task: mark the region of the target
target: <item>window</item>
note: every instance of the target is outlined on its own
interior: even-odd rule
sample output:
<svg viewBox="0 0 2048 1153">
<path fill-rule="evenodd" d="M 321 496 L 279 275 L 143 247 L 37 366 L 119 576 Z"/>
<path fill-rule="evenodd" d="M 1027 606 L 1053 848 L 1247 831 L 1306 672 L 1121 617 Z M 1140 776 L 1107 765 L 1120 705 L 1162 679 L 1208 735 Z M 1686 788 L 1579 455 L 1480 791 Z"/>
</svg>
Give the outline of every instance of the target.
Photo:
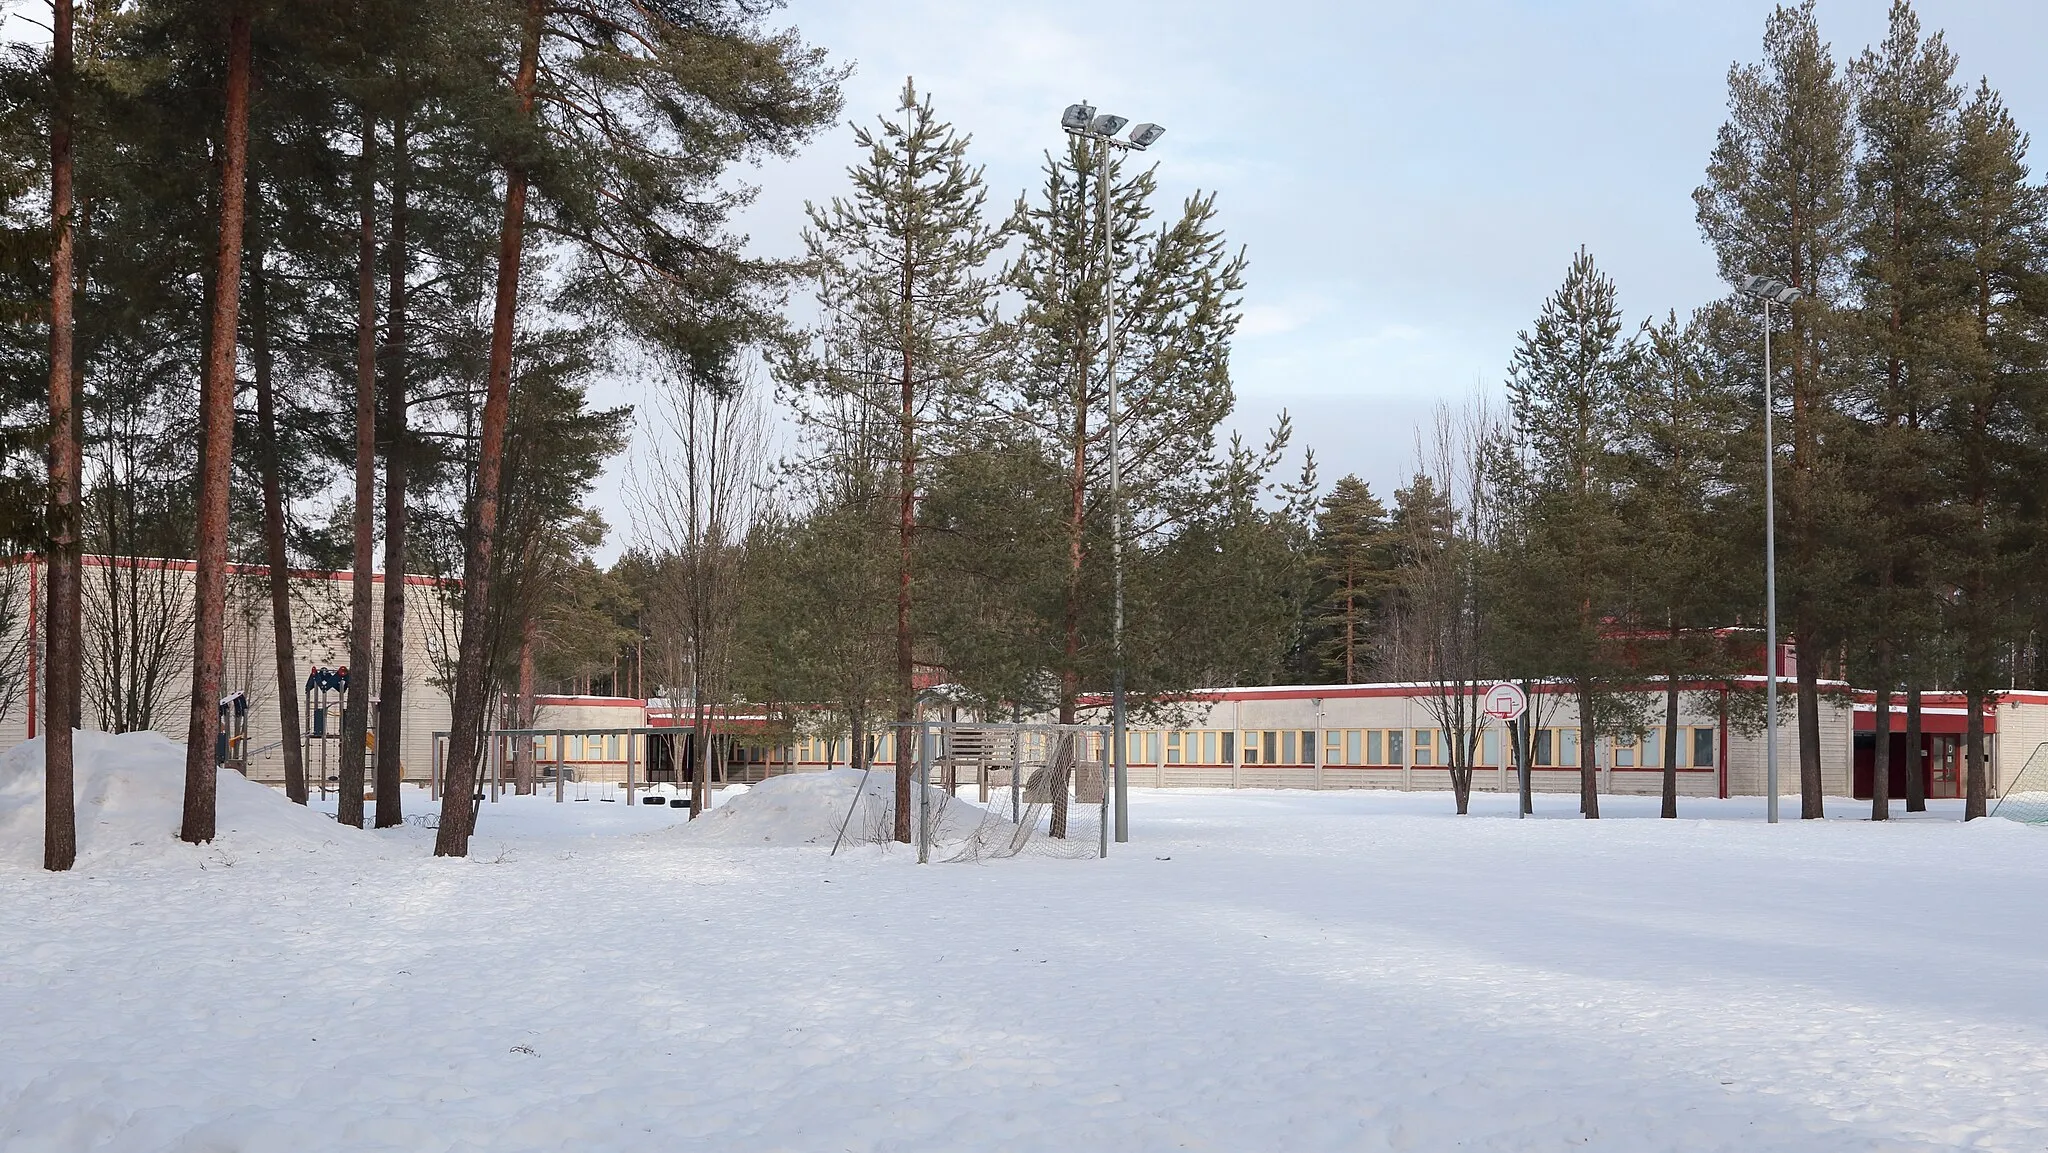
<svg viewBox="0 0 2048 1153">
<path fill-rule="evenodd" d="M 1612 766 L 1618 768 L 1631 768 L 1636 766 L 1638 754 L 1638 747 L 1631 738 L 1626 744 L 1622 738 L 1615 738 L 1612 744 Z"/>
<path fill-rule="evenodd" d="M 1364 760 L 1366 732 L 1359 730 L 1324 730 L 1323 764 L 1328 765 L 1357 765 L 1368 763 Z"/>
<path fill-rule="evenodd" d="M 1166 741 L 1165 764 L 1176 765 L 1184 763 L 1183 758 L 1183 738 L 1192 735 L 1177 731 L 1173 731 L 1166 734 Z"/>
<path fill-rule="evenodd" d="M 1545 728 L 1534 731 L 1534 735 L 1532 762 L 1533 766 L 1548 767 L 1554 764 L 1553 748 L 1554 738 L 1554 730 Z"/>
<path fill-rule="evenodd" d="M 1260 744 L 1258 732 L 1253 731 L 1246 731 L 1244 735 L 1245 741 L 1245 752 L 1243 764 L 1254 764 L 1259 763 Z"/>
<path fill-rule="evenodd" d="M 1711 768 L 1716 765 L 1715 730 L 1710 727 L 1695 727 L 1692 731 L 1692 755 L 1691 766 L 1697 768 Z"/>
<path fill-rule="evenodd" d="M 1561 765 L 1571 767 L 1578 767 L 1580 763 L 1579 730 L 1575 728 L 1557 729 Z"/>
<path fill-rule="evenodd" d="M 1298 749 L 1296 731 L 1289 730 L 1279 734 L 1282 739 L 1279 758 L 1276 763 L 1293 764 L 1301 763 L 1307 757 L 1298 757 L 1298 752 L 1303 751 Z M 1267 739 L 1271 740 L 1271 733 Z"/>
<path fill-rule="evenodd" d="M 1220 732 L 1221 746 L 1221 756 L 1220 761 L 1213 761 L 1209 763 L 1232 763 L 1235 759 L 1235 730 Z M 1214 731 L 1205 733 L 1204 746 L 1205 754 L 1210 750 L 1210 738 L 1220 736 Z"/>
<path fill-rule="evenodd" d="M 1425 766 L 1434 764 L 1433 747 L 1434 731 L 1425 729 L 1416 729 L 1414 733 L 1414 765 Z"/>
<path fill-rule="evenodd" d="M 613 760 L 621 760 L 620 743 L 621 739 L 620 734 L 607 734 L 606 741 L 606 759 Z"/>
<path fill-rule="evenodd" d="M 1279 763 L 1279 755 L 1280 751 L 1278 739 L 1279 735 L 1278 731 L 1263 731 L 1263 738 L 1262 763 L 1271 764 Z"/>
<path fill-rule="evenodd" d="M 1501 732 L 1496 729 L 1488 729 L 1481 736 L 1478 764 L 1497 767 L 1502 764 L 1500 755 L 1501 743 Z"/>
<path fill-rule="evenodd" d="M 1405 730 L 1386 730 L 1387 748 L 1387 764 L 1394 765 L 1400 765 L 1406 763 L 1404 753 L 1404 744 Z"/>
<path fill-rule="evenodd" d="M 1160 763 L 1161 740 L 1162 734 L 1156 731 L 1146 732 L 1146 754 L 1144 759 L 1146 763 L 1155 764 Z"/>
<path fill-rule="evenodd" d="M 1663 753 L 1665 738 L 1665 731 L 1662 726 L 1651 728 L 1645 736 L 1641 748 L 1641 765 L 1646 768 L 1661 768 L 1663 764 Z"/>
<path fill-rule="evenodd" d="M 1366 734 L 1366 763 L 1376 765 L 1392 763 L 1383 756 L 1383 732 L 1379 730 L 1368 730 Z M 1398 748 L 1395 752 L 1393 761 L 1397 762 L 1399 758 Z"/>
</svg>

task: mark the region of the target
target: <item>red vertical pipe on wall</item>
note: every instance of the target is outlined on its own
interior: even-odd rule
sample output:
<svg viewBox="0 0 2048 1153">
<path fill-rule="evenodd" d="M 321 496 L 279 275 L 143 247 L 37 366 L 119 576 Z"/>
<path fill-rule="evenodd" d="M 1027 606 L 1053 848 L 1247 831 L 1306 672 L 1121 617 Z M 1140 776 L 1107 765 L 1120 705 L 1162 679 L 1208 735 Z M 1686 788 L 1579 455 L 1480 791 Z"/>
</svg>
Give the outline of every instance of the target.
<svg viewBox="0 0 2048 1153">
<path fill-rule="evenodd" d="M 1720 722 L 1720 752 L 1717 769 L 1720 799 L 1727 799 L 1729 795 L 1728 780 L 1729 736 L 1728 705 L 1728 690 L 1725 686 L 1721 691 Z"/>
</svg>

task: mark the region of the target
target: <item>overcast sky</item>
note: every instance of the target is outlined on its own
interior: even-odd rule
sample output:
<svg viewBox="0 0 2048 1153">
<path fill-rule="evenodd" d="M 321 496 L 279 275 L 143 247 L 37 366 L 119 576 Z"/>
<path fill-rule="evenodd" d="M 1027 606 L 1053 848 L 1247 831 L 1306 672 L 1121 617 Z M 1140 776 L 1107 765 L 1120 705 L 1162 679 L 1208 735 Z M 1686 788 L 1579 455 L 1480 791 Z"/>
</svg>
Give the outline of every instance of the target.
<svg viewBox="0 0 2048 1153">
<path fill-rule="evenodd" d="M 1076 99 L 1169 129 L 1153 152 L 1167 197 L 1214 189 L 1226 234 L 1250 256 L 1244 320 L 1233 358 L 1239 408 L 1231 426 L 1260 433 L 1282 407 L 1294 414 L 1298 444 L 1314 447 L 1326 482 L 1354 471 L 1385 496 L 1412 470 L 1415 428 L 1439 399 L 1498 389 L 1511 346 L 1582 243 L 1617 280 L 1630 319 L 1693 307 L 1721 293 L 1690 202 L 1724 111 L 1728 67 L 1757 59 L 1768 4 L 1748 0 L 1312 3 L 869 0 L 794 0 L 780 16 L 856 71 L 846 85 L 846 118 L 873 122 L 912 75 L 944 115 L 969 133 L 998 208 L 1035 183 L 1044 150 L 1060 146 L 1059 110 Z M 1987 74 L 2027 128 L 2048 126 L 2048 83 L 2038 75 L 2048 16 L 2042 0 L 1923 0 L 1923 24 L 1946 30 L 1968 80 Z M 794 254 L 804 201 L 841 193 L 854 151 L 846 127 L 821 135 L 800 158 L 748 173 L 762 193 L 742 224 L 760 253 Z M 1823 31 L 1843 63 L 1882 35 L 1889 0 L 1828 0 L 1819 6 Z M 626 517 L 611 512 L 617 549 Z M 616 510 L 615 480 L 602 499 Z"/>
</svg>

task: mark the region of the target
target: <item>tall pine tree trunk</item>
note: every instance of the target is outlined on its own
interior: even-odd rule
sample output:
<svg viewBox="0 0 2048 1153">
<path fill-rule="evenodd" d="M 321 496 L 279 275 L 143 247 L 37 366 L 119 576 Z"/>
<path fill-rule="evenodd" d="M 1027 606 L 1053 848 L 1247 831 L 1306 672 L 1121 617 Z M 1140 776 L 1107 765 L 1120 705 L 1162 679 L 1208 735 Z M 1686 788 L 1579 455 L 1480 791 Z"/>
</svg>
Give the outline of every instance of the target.
<svg viewBox="0 0 2048 1153">
<path fill-rule="evenodd" d="M 297 667 L 291 612 L 290 573 L 286 544 L 275 399 L 273 354 L 270 341 L 269 310 L 261 223 L 252 232 L 250 289 L 251 351 L 254 364 L 263 512 L 263 528 L 278 686 L 278 714 L 287 798 L 304 806 L 308 799 L 300 726 Z M 256 196 L 261 205 L 260 186 Z"/>
<path fill-rule="evenodd" d="M 350 679 L 346 692 L 340 742 L 337 821 L 357 828 L 362 826 L 372 653 L 373 605 L 376 291 L 375 118 L 366 111 L 362 118 L 358 181 L 358 215 L 355 432 L 356 442 L 352 536 Z"/>
<path fill-rule="evenodd" d="M 1665 698 L 1665 722 L 1663 732 L 1663 772 L 1660 817 L 1666 819 L 1677 818 L 1679 740 L 1678 729 L 1680 695 L 1676 653 L 1678 638 L 1678 631 L 1674 627 L 1671 631 L 1672 661 L 1666 675 Z"/>
<path fill-rule="evenodd" d="M 463 605 L 448 764 L 448 790 L 444 793 L 435 851 L 438 856 L 466 856 L 475 814 L 472 798 L 484 719 L 489 638 L 486 634 L 490 591 L 490 568 L 497 525 L 504 438 L 507 419 L 528 180 L 524 165 L 516 157 L 506 164 L 506 198 L 501 232 L 486 394 L 480 425 L 477 476 L 465 558 Z M 531 124 L 544 15 L 543 0 L 528 0 L 513 91 L 522 117 Z"/>
<path fill-rule="evenodd" d="M 1909 684 L 1907 689 L 1906 738 L 1907 771 L 1906 776 L 1906 812 L 1926 812 L 1926 780 L 1927 762 L 1922 749 L 1922 690 L 1917 679 L 1909 674 Z"/>
<path fill-rule="evenodd" d="M 1987 816 L 1988 785 L 1986 767 L 1985 714 L 1987 695 L 1983 687 L 1972 685 L 1965 688 L 1967 716 L 1966 733 L 1965 808 L 1964 819 L 1968 821 Z"/>
<path fill-rule="evenodd" d="M 194 844 L 212 841 L 215 831 L 217 706 L 222 680 L 227 556 L 228 504 L 236 378 L 236 336 L 240 298 L 251 57 L 251 14 L 248 0 L 233 5 L 226 37 L 227 61 L 218 231 L 206 359 L 201 382 L 199 464 L 195 496 L 196 526 L 194 613 L 194 661 L 188 730 L 181 839 Z"/>
<path fill-rule="evenodd" d="M 1580 738 L 1581 806 L 1583 816 L 1587 819 L 1599 819 L 1599 806 L 1596 731 L 1593 688 L 1591 682 L 1582 680 L 1577 685 L 1578 695 Z"/>
<path fill-rule="evenodd" d="M 75 784 L 72 728 L 80 694 L 80 507 L 81 446 L 77 431 L 73 293 L 75 248 L 73 182 L 73 0 L 54 0 L 51 74 L 54 104 L 51 126 L 51 216 L 53 232 L 50 341 L 48 499 L 50 542 L 46 576 L 44 696 L 45 753 L 44 866 L 51 871 L 70 870 L 76 859 Z"/>
<path fill-rule="evenodd" d="M 368 746 L 371 715 L 371 613 L 375 588 L 371 564 L 377 552 L 377 366 L 374 359 L 377 336 L 377 118 L 362 114 L 362 153 L 356 165 L 356 469 L 350 536 L 350 572 L 348 576 L 348 693 L 342 700 L 342 796 L 335 810 L 339 820 L 354 826 L 362 824 L 362 751 Z M 348 800 L 348 780 L 356 782 L 356 800 Z"/>
<path fill-rule="evenodd" d="M 1823 815 L 1819 730 L 1818 657 L 1810 630 L 1795 631 L 1796 647 L 1795 671 L 1797 684 L 1797 736 L 1802 802 L 1801 819 L 1821 819 Z"/>
<path fill-rule="evenodd" d="M 1874 736 L 1871 821 L 1881 821 L 1889 819 L 1890 717 L 1893 696 L 1888 656 L 1881 652 L 1878 661 L 1879 683 L 1876 689 L 1873 731 Z"/>
<path fill-rule="evenodd" d="M 403 824 L 402 794 L 405 665 L 407 507 L 409 435 L 408 424 L 408 294 L 409 140 L 404 101 L 400 101 L 392 123 L 391 223 L 388 254 L 387 343 L 384 356 L 385 522 L 385 571 L 377 734 L 375 827 L 384 828 Z"/>
</svg>

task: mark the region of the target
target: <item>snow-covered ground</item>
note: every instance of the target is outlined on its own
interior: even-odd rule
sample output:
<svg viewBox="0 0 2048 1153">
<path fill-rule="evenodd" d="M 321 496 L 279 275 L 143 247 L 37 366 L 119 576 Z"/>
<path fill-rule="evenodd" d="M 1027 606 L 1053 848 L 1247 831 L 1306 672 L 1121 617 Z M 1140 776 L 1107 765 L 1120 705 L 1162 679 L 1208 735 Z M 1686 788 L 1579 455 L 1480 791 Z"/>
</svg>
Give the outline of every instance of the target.
<svg viewBox="0 0 2048 1153">
<path fill-rule="evenodd" d="M 1435 795 L 1138 792 L 1131 842 L 1106 861 L 1030 859 L 919 867 L 907 851 L 808 844 L 852 786 L 770 785 L 721 794 L 727 811 L 685 831 L 681 809 L 532 797 L 487 804 L 471 859 L 433 860 L 428 830 L 347 831 L 235 777 L 222 780 L 222 838 L 204 849 L 174 843 L 177 755 L 169 744 L 99 743 L 81 791 L 84 851 L 74 874 L 41 873 L 35 745 L 0 759 L 0 1150 L 16 1151 L 713 1150 L 2041 1150 L 2048 1139 L 2048 920 L 2043 917 L 2048 831 L 1996 820 L 1959 825 L 1954 804 L 1882 827 L 1847 819 L 1765 827 L 1758 802 L 1686 801 L 1681 822 L 1654 821 L 1655 800 L 1603 799 L 1613 820 L 1578 822 L 1571 797 L 1539 797 L 1546 819 L 1514 821 L 1509 799 L 1482 796 L 1466 820 Z"/>
</svg>

